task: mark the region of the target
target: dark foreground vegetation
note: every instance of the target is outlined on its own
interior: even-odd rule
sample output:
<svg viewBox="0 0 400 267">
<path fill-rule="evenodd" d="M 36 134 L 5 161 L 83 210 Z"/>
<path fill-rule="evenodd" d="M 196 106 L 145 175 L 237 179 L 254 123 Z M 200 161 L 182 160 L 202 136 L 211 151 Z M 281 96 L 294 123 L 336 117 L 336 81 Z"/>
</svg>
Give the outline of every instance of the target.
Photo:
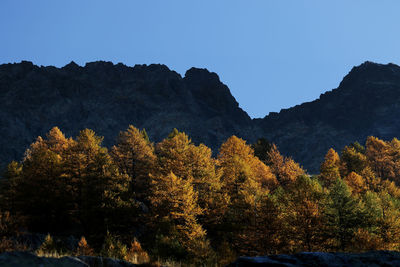
<svg viewBox="0 0 400 267">
<path fill-rule="evenodd" d="M 263 139 L 252 145 L 247 145 L 245 141 L 233 136 L 223 143 L 215 159 L 207 146 L 193 144 L 186 134 L 175 130 L 164 140 L 156 144 L 151 143 L 145 131 L 132 126 L 120 133 L 117 144 L 109 150 L 101 146 L 102 138 L 86 128 L 74 139 L 68 138 L 55 126 L 45 138 L 39 137 L 27 150 L 22 161 L 9 163 L 1 181 L 0 202 L 0 231 L 1 237 L 0 252 L 16 250 L 33 250 L 42 255 L 100 255 L 140 263 L 173 260 L 186 263 L 223 265 L 231 262 L 241 255 L 260 255 L 317 251 L 360 252 L 370 250 L 398 250 L 400 246 L 400 187 L 400 140 L 384 141 L 370 136 L 363 147 L 357 142 L 344 148 L 340 155 L 332 149 L 327 152 L 319 175 L 311 176 L 290 158 L 282 156 L 276 147 Z M 26 238 L 29 232 L 43 237 L 38 246 Z"/>
</svg>

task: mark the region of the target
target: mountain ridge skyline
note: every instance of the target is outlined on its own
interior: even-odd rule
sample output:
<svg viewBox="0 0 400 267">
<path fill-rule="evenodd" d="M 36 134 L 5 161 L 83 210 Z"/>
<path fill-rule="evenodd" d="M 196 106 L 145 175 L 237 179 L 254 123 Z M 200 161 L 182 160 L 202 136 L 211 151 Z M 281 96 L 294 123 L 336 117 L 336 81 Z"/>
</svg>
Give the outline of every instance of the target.
<svg viewBox="0 0 400 267">
<path fill-rule="evenodd" d="M 0 64 L 0 90 L 3 94 L 1 98 L 3 105 L 0 109 L 0 122 L 5 136 L 14 141 L 10 143 L 3 139 L 3 162 L 6 158 L 19 160 L 22 153 L 35 138 L 48 132 L 53 126 L 57 126 L 69 136 L 75 136 L 81 128 L 89 128 L 105 138 L 104 143 L 107 147 L 113 144 L 119 131 L 124 130 L 131 124 L 147 130 L 152 141 L 157 142 L 165 138 L 173 128 L 186 132 L 195 143 L 203 143 L 212 148 L 215 155 L 220 145 L 231 135 L 236 135 L 252 143 L 259 138 L 265 138 L 278 146 L 282 153 L 301 163 L 309 171 L 316 172 L 325 153 L 331 147 L 339 151 L 346 145 L 356 141 L 363 143 L 368 135 L 373 135 L 383 139 L 397 137 L 397 116 L 400 112 L 395 100 L 400 98 L 400 67 L 394 64 L 378 64 L 367 61 L 351 69 L 336 89 L 324 92 L 318 99 L 297 105 L 279 112 L 271 112 L 262 118 L 251 118 L 246 111 L 242 109 L 227 85 L 222 82 L 217 74 L 206 69 L 194 68 L 188 69 L 183 76 L 161 64 L 127 66 L 104 61 L 89 62 L 82 67 L 73 62 L 61 68 L 50 66 L 36 66 L 32 62 L 24 61 L 20 63 Z M 22 136 L 14 140 L 18 133 Z M 310 154 L 309 150 L 316 152 Z"/>
<path fill-rule="evenodd" d="M 1 63 L 0 67 L 4 65 L 9 65 L 25 63 L 31 64 L 36 67 L 43 68 L 51 68 L 64 69 L 76 67 L 83 68 L 94 64 L 95 63 L 104 63 L 108 65 L 111 63 L 114 66 L 123 66 L 127 68 L 144 67 L 157 66 L 166 67 L 170 71 L 177 74 L 183 79 L 186 75 L 189 70 L 194 69 L 207 70 L 211 75 L 216 74 L 221 83 L 228 87 L 234 97 L 239 104 L 239 106 L 252 120 L 263 119 L 271 115 L 273 116 L 280 113 L 292 108 L 318 100 L 321 96 L 338 88 L 345 77 L 350 74 L 353 70 L 358 68 L 366 64 L 372 64 L 384 66 L 391 66 L 391 65 L 399 67 L 400 66 L 392 62 L 386 63 L 379 63 L 369 60 L 364 61 L 358 65 L 353 66 L 351 70 L 338 82 L 338 86 L 321 92 L 319 96 L 311 100 L 307 101 L 300 102 L 291 106 L 281 107 L 279 111 L 266 111 L 265 115 L 257 117 L 252 117 L 249 113 L 245 108 L 240 105 L 240 101 L 234 96 L 228 84 L 225 83 L 220 77 L 218 73 L 209 69 L 205 67 L 198 67 L 194 66 L 187 69 L 183 74 L 169 67 L 167 64 L 161 63 L 139 64 L 129 65 L 122 62 L 115 63 L 115 62 L 107 60 L 101 60 L 89 61 L 83 64 L 79 64 L 72 60 L 68 63 L 59 66 L 53 65 L 36 65 L 34 61 L 28 60 L 22 60 L 18 62 Z"/>
</svg>

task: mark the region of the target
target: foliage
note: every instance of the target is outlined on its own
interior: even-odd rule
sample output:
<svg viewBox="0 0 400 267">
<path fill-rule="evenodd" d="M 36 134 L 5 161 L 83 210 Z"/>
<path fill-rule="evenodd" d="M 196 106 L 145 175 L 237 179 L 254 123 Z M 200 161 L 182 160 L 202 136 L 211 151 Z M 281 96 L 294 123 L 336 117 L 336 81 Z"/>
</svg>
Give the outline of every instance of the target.
<svg viewBox="0 0 400 267">
<path fill-rule="evenodd" d="M 76 251 L 76 255 L 82 255 L 93 256 L 94 254 L 94 250 L 90 247 L 85 238 L 85 237 L 82 236 L 79 242 L 78 241 L 78 246 Z"/>
<path fill-rule="evenodd" d="M 339 170 L 340 163 L 340 159 L 339 156 L 336 151 L 331 148 L 331 150 L 330 148 L 325 156 L 324 162 L 321 164 L 320 173 L 320 178 L 324 183 L 327 187 L 328 186 L 336 181 L 336 180 L 341 178 Z"/>
<path fill-rule="evenodd" d="M 111 258 L 120 259 L 125 259 L 125 258 L 127 254 L 127 247 L 121 242 L 113 235 L 109 232 L 107 232 L 106 236 L 105 236 L 102 248 L 100 252 L 100 255 Z"/>
<path fill-rule="evenodd" d="M 180 261 L 184 264 L 226 265 L 239 255 L 257 255 L 306 251 L 362 251 L 374 249 L 400 250 L 400 140 L 384 141 L 372 136 L 366 140 L 365 147 L 356 142 L 343 148 L 340 155 L 332 149 L 327 152 L 319 174 L 311 177 L 292 159 L 281 154 L 276 146 L 263 139 L 250 146 L 242 139 L 233 135 L 222 144 L 216 158 L 208 146 L 194 144 L 186 134 L 175 129 L 161 142 L 153 145 L 145 131 L 129 126 L 127 130 L 120 133 L 116 145 L 109 150 L 102 146 L 102 138 L 89 129 L 84 129 L 74 138 L 68 138 L 55 126 L 44 138 L 38 137 L 28 148 L 22 161 L 9 163 L 0 183 L 0 251 L 29 248 L 18 241 L 22 231 L 49 233 L 36 253 L 43 255 L 57 255 L 68 251 L 60 249 L 60 236 L 82 236 L 77 247 L 68 248 L 76 255 L 99 255 L 127 260 L 136 263 L 149 263 L 153 259 Z"/>
<path fill-rule="evenodd" d="M 50 234 L 47 234 L 43 242 L 37 251 L 38 254 L 41 255 L 52 254 L 57 253 L 57 249 L 56 244 Z"/>
</svg>

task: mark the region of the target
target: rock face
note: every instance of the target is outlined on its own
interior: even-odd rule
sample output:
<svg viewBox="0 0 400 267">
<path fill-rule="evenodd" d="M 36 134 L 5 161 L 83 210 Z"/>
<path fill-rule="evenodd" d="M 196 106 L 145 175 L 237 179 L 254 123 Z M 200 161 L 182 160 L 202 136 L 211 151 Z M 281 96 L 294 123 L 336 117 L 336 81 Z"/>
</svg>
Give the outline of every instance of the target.
<svg viewBox="0 0 400 267">
<path fill-rule="evenodd" d="M 204 69 L 189 69 L 183 78 L 163 65 L 138 65 L 132 68 L 121 64 L 114 65 L 108 62 L 93 62 L 81 67 L 72 62 L 62 68 L 36 66 L 29 62 L 22 62 L 18 64 L 6 64 L 0 66 L 0 124 L 1 131 L 0 146 L 0 163 L 21 159 L 24 151 L 39 135 L 44 136 L 53 126 L 57 126 L 68 136 L 76 136 L 81 129 L 92 128 L 96 133 L 105 137 L 104 143 L 107 147 L 113 144 L 119 132 L 126 129 L 130 123 L 139 128 L 146 128 L 152 141 L 161 141 L 174 127 L 187 133 L 195 143 L 203 142 L 215 149 L 226 139 L 233 134 L 247 138 L 252 136 L 252 122 L 249 116 L 240 108 L 227 87 L 220 82 L 217 75 Z"/>
<path fill-rule="evenodd" d="M 372 251 L 358 254 L 346 253 L 333 253 L 311 252 L 305 252 L 292 255 L 275 255 L 259 257 L 241 257 L 233 263 L 229 265 L 230 267 L 259 266 L 289 267 L 302 266 L 324 266 L 328 267 L 373 266 L 400 266 L 400 252 L 384 251 Z"/>
<path fill-rule="evenodd" d="M 386 140 L 400 136 L 400 67 L 393 64 L 384 65 L 366 62 L 361 65 L 353 68 L 340 84 L 338 88 L 323 94 L 317 100 L 299 105 L 279 112 L 270 114 L 264 118 L 253 121 L 261 131 L 258 135 L 262 135 L 277 144 L 280 150 L 289 155 L 302 164 L 310 173 L 317 173 L 321 162 L 328 149 L 332 147 L 339 152 L 344 146 L 356 141 L 363 144 L 368 136 L 372 135 Z"/>
<path fill-rule="evenodd" d="M 367 62 L 353 69 L 343 80 L 338 88 L 321 95 L 317 100 L 275 113 L 271 113 L 263 119 L 251 119 L 239 106 L 226 85 L 221 82 L 216 74 L 203 69 L 193 68 L 187 71 L 184 77 L 162 65 L 137 65 L 133 67 L 101 61 L 87 64 L 81 67 L 72 62 L 62 68 L 50 67 L 38 67 L 29 62 L 0 65 L 0 128 L 1 132 L 0 145 L 0 167 L 12 160 L 21 160 L 24 151 L 39 135 L 44 136 L 53 126 L 57 126 L 68 136 L 76 136 L 81 129 L 88 128 L 105 137 L 104 143 L 107 147 L 114 143 L 119 131 L 124 130 L 131 124 L 139 128 L 145 128 L 153 141 L 161 141 L 174 127 L 187 133 L 195 143 L 204 143 L 209 146 L 216 152 L 221 143 L 233 134 L 252 142 L 260 137 L 264 137 L 277 144 L 280 150 L 302 164 L 311 173 L 316 173 L 326 151 L 331 147 L 339 151 L 346 145 L 355 141 L 364 142 L 367 136 L 372 135 L 385 139 L 390 139 L 400 135 L 400 67 L 393 64 L 383 65 Z"/>
</svg>

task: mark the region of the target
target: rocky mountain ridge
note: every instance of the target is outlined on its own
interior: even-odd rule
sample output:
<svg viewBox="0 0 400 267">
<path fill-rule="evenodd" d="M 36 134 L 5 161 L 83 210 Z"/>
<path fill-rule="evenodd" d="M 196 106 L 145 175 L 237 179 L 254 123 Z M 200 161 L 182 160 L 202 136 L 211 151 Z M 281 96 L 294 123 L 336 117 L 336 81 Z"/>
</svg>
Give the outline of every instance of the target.
<svg viewBox="0 0 400 267">
<path fill-rule="evenodd" d="M 105 137 L 104 143 L 107 147 L 113 144 L 119 131 L 125 130 L 130 123 L 139 128 L 146 128 L 152 141 L 160 141 L 174 128 L 184 131 L 197 143 L 203 142 L 216 152 L 221 143 L 233 134 L 252 142 L 261 137 L 265 137 L 276 144 L 283 153 L 292 157 L 312 173 L 318 172 L 319 165 L 330 146 L 340 151 L 343 146 L 355 141 L 363 142 L 367 136 L 372 135 L 385 139 L 390 139 L 400 135 L 400 67 L 393 64 L 385 65 L 367 62 L 353 68 L 336 89 L 322 94 L 319 99 L 273 113 L 261 119 L 252 119 L 241 109 L 227 86 L 220 81 L 218 75 L 205 69 L 191 68 L 183 77 L 164 65 L 137 65 L 133 67 L 101 61 L 88 63 L 82 68 L 73 62 L 61 68 L 36 66 L 30 62 L 24 61 L 20 63 L 0 65 L 0 127 L 2 134 L 0 141 L 0 166 L 12 160 L 21 160 L 24 150 L 40 135 L 44 135 L 52 126 L 58 126 L 68 136 L 75 136 L 80 129 L 88 128 Z"/>
</svg>

